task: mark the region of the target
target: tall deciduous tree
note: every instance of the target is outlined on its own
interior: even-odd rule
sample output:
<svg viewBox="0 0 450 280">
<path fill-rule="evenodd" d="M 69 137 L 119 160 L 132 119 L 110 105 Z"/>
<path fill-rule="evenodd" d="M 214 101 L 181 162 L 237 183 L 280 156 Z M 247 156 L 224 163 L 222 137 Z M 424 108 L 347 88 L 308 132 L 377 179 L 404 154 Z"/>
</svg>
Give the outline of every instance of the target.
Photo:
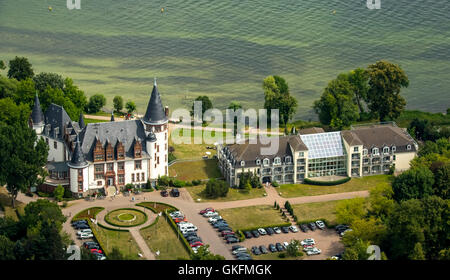
<svg viewBox="0 0 450 280">
<path fill-rule="evenodd" d="M 344 76 L 341 76 L 336 79 L 331 81 L 325 89 L 320 99 L 314 103 L 315 112 L 319 115 L 319 119 L 322 124 L 329 125 L 334 129 L 342 129 L 349 126 L 359 118 L 358 107 L 354 103 L 354 95 L 352 86 Z"/>
<path fill-rule="evenodd" d="M 202 108 L 201 106 L 202 120 L 203 120 L 205 112 L 208 110 L 213 108 L 212 102 L 211 101 L 208 96 L 198 96 L 194 101 L 201 102 Z M 194 109 L 195 103 L 193 103 L 190 112 L 191 116 L 194 116 L 194 113 L 200 113 L 198 112 L 194 112 Z M 196 115 L 195 117 L 197 117 Z"/>
<path fill-rule="evenodd" d="M 399 201 L 397 202 L 412 199 L 420 199 L 429 196 L 433 195 L 433 190 L 434 178 L 433 174 L 427 167 L 423 166 L 424 167 L 414 168 L 410 169 L 404 172 L 395 178 L 392 185 L 394 194 L 393 195 L 394 200 Z"/>
<path fill-rule="evenodd" d="M 8 77 L 10 78 L 14 78 L 19 81 L 29 78 L 33 78 L 34 74 L 31 63 L 29 62 L 27 58 L 23 57 L 17 57 L 16 55 L 15 59 L 11 60 L 9 63 Z"/>
<path fill-rule="evenodd" d="M 123 108 L 123 98 L 120 96 L 115 96 L 113 100 L 113 104 L 114 108 L 116 111 L 116 112 L 120 112 Z"/>
<path fill-rule="evenodd" d="M 291 120 L 295 113 L 298 105 L 297 101 L 294 97 L 290 95 L 289 88 L 287 82 L 282 77 L 274 75 L 275 76 L 269 76 L 264 79 L 263 84 L 264 95 L 265 99 L 264 108 L 268 110 L 277 109 L 279 110 L 279 117 L 280 123 L 286 127 L 287 123 Z M 268 117 L 270 117 L 270 110 L 268 113 Z"/>
<path fill-rule="evenodd" d="M 125 106 L 126 109 L 128 114 L 132 114 L 136 109 L 136 106 L 134 102 L 132 101 L 128 101 Z"/>
<path fill-rule="evenodd" d="M 388 118 L 392 119 L 396 119 L 404 109 L 406 102 L 404 98 L 400 94 L 401 89 L 409 86 L 409 80 L 406 74 L 400 66 L 386 61 L 379 61 L 368 67 L 369 82 L 368 105 L 372 113 L 376 113 L 379 117 L 381 121 L 386 121 Z"/>
<path fill-rule="evenodd" d="M 89 98 L 89 101 L 87 105 L 86 104 L 87 110 L 87 112 L 92 113 L 96 113 L 100 111 L 103 106 L 105 106 L 106 102 L 106 98 L 101 94 L 95 94 Z"/>
<path fill-rule="evenodd" d="M 58 74 L 54 73 L 47 73 L 43 72 L 33 77 L 33 80 L 35 84 L 36 89 L 40 91 L 41 92 L 43 92 L 48 86 L 52 88 L 57 88 L 63 90 L 64 86 L 64 80 L 62 76 Z"/>
</svg>

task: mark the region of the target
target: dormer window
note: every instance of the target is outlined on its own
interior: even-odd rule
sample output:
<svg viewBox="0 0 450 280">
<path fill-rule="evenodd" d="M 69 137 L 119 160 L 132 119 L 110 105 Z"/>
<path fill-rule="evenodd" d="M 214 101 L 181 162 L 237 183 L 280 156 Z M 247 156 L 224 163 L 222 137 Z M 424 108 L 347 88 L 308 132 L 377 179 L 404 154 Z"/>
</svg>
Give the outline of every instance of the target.
<svg viewBox="0 0 450 280">
<path fill-rule="evenodd" d="M 411 150 L 411 145 L 407 145 L 407 150 Z"/>
<path fill-rule="evenodd" d="M 389 147 L 385 147 L 384 146 L 383 151 L 384 154 L 388 154 L 389 152 Z"/>
<path fill-rule="evenodd" d="M 377 148 L 373 148 L 372 151 L 373 156 L 374 155 L 378 155 L 379 153 L 379 149 Z"/>
<path fill-rule="evenodd" d="M 281 159 L 278 157 L 274 159 L 274 164 L 281 164 Z"/>
<path fill-rule="evenodd" d="M 363 149 L 363 154 L 364 156 L 368 154 L 368 150 L 367 149 Z"/>
<path fill-rule="evenodd" d="M 285 161 L 288 165 L 289 164 L 291 163 L 291 157 L 290 156 L 286 156 Z"/>
<path fill-rule="evenodd" d="M 396 150 L 396 146 L 394 146 L 391 148 L 392 152 L 395 152 Z"/>
<path fill-rule="evenodd" d="M 256 162 L 257 165 L 260 165 L 261 164 L 261 160 L 259 159 L 257 159 Z"/>
<path fill-rule="evenodd" d="M 269 158 L 268 160 L 267 158 L 263 160 L 263 164 L 266 166 L 269 165 Z"/>
<path fill-rule="evenodd" d="M 240 164 L 241 166 L 245 166 L 245 161 L 241 161 Z"/>
</svg>

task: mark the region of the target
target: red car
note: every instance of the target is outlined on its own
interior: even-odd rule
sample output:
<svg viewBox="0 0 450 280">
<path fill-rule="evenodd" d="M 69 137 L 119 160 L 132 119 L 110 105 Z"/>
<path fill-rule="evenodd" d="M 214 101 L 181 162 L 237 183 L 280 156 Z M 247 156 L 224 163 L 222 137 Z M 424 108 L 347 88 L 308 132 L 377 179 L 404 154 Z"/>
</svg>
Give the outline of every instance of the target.
<svg viewBox="0 0 450 280">
<path fill-rule="evenodd" d="M 192 247 L 196 247 L 205 245 L 201 242 L 199 241 L 197 241 L 189 245 Z"/>
<path fill-rule="evenodd" d="M 227 235 L 232 235 L 236 234 L 232 231 L 223 231 L 221 234 L 223 237 Z"/>
<path fill-rule="evenodd" d="M 98 249 L 91 249 L 91 253 L 97 253 L 102 254 L 102 250 Z"/>
<path fill-rule="evenodd" d="M 207 208 L 205 209 L 200 211 L 199 214 L 203 215 L 204 214 L 208 212 L 214 212 L 216 211 L 212 208 Z"/>
<path fill-rule="evenodd" d="M 184 216 L 184 218 L 174 218 L 174 222 L 176 223 L 183 222 L 187 222 L 187 220 Z"/>
</svg>

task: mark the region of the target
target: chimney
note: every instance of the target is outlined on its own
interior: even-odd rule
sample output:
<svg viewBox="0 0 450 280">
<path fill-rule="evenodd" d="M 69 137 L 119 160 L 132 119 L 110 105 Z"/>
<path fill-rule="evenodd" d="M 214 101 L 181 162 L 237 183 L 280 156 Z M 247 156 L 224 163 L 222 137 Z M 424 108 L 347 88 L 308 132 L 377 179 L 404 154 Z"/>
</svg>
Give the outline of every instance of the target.
<svg viewBox="0 0 450 280">
<path fill-rule="evenodd" d="M 165 106 L 164 110 L 166 118 L 167 117 L 169 117 L 169 107 L 167 106 Z"/>
</svg>

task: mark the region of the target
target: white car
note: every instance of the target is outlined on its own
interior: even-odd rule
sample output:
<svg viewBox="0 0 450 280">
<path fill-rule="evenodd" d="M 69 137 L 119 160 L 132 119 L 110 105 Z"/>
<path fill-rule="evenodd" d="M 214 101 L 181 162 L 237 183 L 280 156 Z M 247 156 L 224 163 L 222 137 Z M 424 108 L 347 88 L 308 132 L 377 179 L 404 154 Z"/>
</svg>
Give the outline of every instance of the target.
<svg viewBox="0 0 450 280">
<path fill-rule="evenodd" d="M 216 212 L 213 212 L 209 211 L 211 212 L 206 212 L 206 213 L 202 215 L 205 217 L 210 217 L 217 216 L 220 214 Z"/>
<path fill-rule="evenodd" d="M 243 247 L 237 249 L 231 252 L 233 253 L 231 254 L 235 255 L 242 252 L 247 252 L 247 249 Z"/>
<path fill-rule="evenodd" d="M 259 228 L 258 231 L 260 234 L 261 235 L 266 235 L 267 233 L 265 229 L 261 228 Z"/>
<path fill-rule="evenodd" d="M 171 217 L 184 216 L 184 214 L 180 211 L 176 211 L 174 212 L 173 212 L 169 214 Z"/>
<path fill-rule="evenodd" d="M 211 223 L 216 222 L 218 220 L 222 219 L 222 217 L 220 216 L 214 216 L 210 218 L 207 220 Z"/>
<path fill-rule="evenodd" d="M 308 256 L 312 255 L 316 255 L 321 253 L 321 250 L 317 248 L 313 247 L 315 248 L 311 248 L 311 249 L 306 251 L 306 253 Z"/>
<path fill-rule="evenodd" d="M 195 226 L 191 223 L 187 222 L 181 222 L 177 224 L 179 228 L 184 227 L 191 226 Z"/>
<path fill-rule="evenodd" d="M 281 244 L 283 244 L 285 248 L 287 248 L 289 244 L 288 242 L 284 242 Z"/>
<path fill-rule="evenodd" d="M 92 230 L 90 229 L 83 229 L 79 231 L 78 230 L 77 235 L 82 235 L 83 233 L 87 234 L 91 234 L 92 232 Z"/>
<path fill-rule="evenodd" d="M 297 227 L 293 225 L 288 228 L 293 232 L 294 232 L 294 233 L 299 231 Z"/>
<path fill-rule="evenodd" d="M 85 239 L 92 238 L 94 237 L 92 233 L 83 233 L 78 237 L 81 239 Z"/>
<path fill-rule="evenodd" d="M 276 234 L 280 234 L 281 233 L 281 229 L 278 227 L 274 227 L 273 229 Z"/>
<path fill-rule="evenodd" d="M 351 229 L 348 229 L 340 233 L 340 235 L 342 238 L 345 234 L 346 233 L 354 230 Z"/>
<path fill-rule="evenodd" d="M 302 246 L 307 245 L 315 245 L 315 240 L 312 238 L 307 238 L 309 239 L 305 239 L 301 241 L 301 244 Z"/>
<path fill-rule="evenodd" d="M 315 222 L 317 227 L 322 230 L 325 228 L 325 225 L 323 221 L 318 220 L 318 221 Z"/>
</svg>

